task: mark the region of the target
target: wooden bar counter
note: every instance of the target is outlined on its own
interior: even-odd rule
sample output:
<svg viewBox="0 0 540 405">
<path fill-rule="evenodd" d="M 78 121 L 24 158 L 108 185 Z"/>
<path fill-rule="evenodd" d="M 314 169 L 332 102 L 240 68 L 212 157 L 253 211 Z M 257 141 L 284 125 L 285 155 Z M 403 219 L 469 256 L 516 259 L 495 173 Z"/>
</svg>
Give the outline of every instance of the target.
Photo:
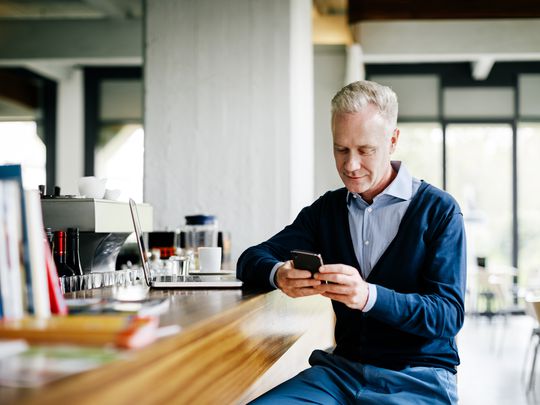
<svg viewBox="0 0 540 405">
<path fill-rule="evenodd" d="M 318 348 L 325 349 L 333 344 L 333 315 L 329 300 L 319 296 L 292 299 L 277 291 L 259 293 L 238 289 L 204 290 L 150 290 L 142 285 L 122 288 L 106 288 L 74 293 L 72 297 L 170 297 L 170 309 L 160 317 L 160 326 L 178 325 L 182 328 L 180 333 L 160 340 L 142 349 L 128 352 L 128 357 L 95 370 L 75 375 L 37 389 L 0 389 L 0 403 L 35 404 L 162 404 L 175 403 L 218 404 L 222 405 L 245 403 L 308 366 L 307 360 L 312 350 Z"/>
</svg>

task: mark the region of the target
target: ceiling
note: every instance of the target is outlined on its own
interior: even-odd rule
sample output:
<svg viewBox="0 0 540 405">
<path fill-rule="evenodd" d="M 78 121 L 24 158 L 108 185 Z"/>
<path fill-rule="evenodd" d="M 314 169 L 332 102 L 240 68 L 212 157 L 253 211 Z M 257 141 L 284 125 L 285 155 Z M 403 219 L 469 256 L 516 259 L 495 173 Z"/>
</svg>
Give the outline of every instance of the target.
<svg viewBox="0 0 540 405">
<path fill-rule="evenodd" d="M 443 19 L 452 20 L 465 19 L 536 18 L 540 17 L 540 2 L 536 0 L 445 0 L 350 0 L 348 10 L 349 19 L 350 23 L 370 21 L 395 20 L 432 20 Z"/>
<path fill-rule="evenodd" d="M 535 0 L 395 0 L 312 0 L 313 43 L 317 45 L 349 45 L 355 42 L 361 43 L 364 63 L 391 63 L 472 61 L 478 70 L 487 65 L 486 72 L 495 61 L 513 61 L 540 60 L 540 50 L 537 39 L 540 20 L 540 1 Z M 27 66 L 30 60 L 31 68 L 48 77 L 57 78 L 68 74 L 53 64 L 82 65 L 141 64 L 141 43 L 133 38 L 142 38 L 142 20 L 145 2 L 161 0 L 0 0 L 0 66 L 14 64 Z M 52 48 L 49 44 L 62 44 Z"/>
<path fill-rule="evenodd" d="M 143 13 L 143 0 L 0 0 L 0 20 L 57 20 L 139 20 Z M 318 44 L 350 44 L 353 40 L 348 21 L 347 10 L 348 0 L 313 0 L 313 43 Z"/>
<path fill-rule="evenodd" d="M 540 18 L 540 1 L 534 0 L 461 0 L 313 0 L 313 6 L 319 16 L 348 16 L 350 23 L 378 20 L 438 19 L 497 18 Z M 0 19 L 7 19 L 27 18 L 46 19 L 72 18 L 83 19 L 118 18 L 125 19 L 141 18 L 143 11 L 143 0 L 0 0 Z"/>
<path fill-rule="evenodd" d="M 0 19 L 101 19 L 105 18 L 128 19 L 136 19 L 142 17 L 142 0 L 0 0 Z"/>
<path fill-rule="evenodd" d="M 348 0 L 313 0 L 313 4 L 316 8 L 319 13 L 323 15 L 347 15 Z"/>
<path fill-rule="evenodd" d="M 142 6 L 143 0 L 0 0 L 0 18 L 6 19 L 19 18 L 32 18 L 47 19 L 70 18 L 84 19 L 115 18 L 140 18 L 142 14 Z M 313 4 L 317 11 L 321 15 L 347 15 L 347 0 L 313 0 Z"/>
</svg>

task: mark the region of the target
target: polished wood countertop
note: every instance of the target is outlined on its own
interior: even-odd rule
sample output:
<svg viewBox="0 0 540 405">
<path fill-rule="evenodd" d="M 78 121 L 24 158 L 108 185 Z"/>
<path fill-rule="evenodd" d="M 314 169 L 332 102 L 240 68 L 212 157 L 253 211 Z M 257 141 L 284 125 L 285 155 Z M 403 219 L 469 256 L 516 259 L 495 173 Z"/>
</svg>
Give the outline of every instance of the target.
<svg viewBox="0 0 540 405">
<path fill-rule="evenodd" d="M 333 315 L 329 300 L 319 296 L 296 299 L 289 298 L 279 291 L 255 292 L 238 289 L 198 290 L 150 290 L 142 285 L 118 288 L 106 288 L 73 293 L 72 297 L 108 297 L 141 298 L 170 297 L 170 309 L 160 317 L 160 326 L 180 325 L 181 333 L 162 339 L 145 348 L 128 352 L 128 356 L 98 369 L 72 376 L 38 389 L 0 389 L 0 403 L 49 404 L 75 403 L 80 404 L 161 404 L 166 403 L 233 404 L 244 403 L 306 367 L 309 354 L 315 348 L 324 349 L 332 345 Z"/>
</svg>

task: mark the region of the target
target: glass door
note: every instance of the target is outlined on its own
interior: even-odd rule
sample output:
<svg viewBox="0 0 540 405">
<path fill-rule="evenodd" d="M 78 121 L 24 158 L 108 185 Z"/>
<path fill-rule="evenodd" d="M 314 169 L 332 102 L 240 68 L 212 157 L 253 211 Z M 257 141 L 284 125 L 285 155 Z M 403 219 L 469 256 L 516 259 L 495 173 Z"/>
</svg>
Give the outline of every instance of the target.
<svg viewBox="0 0 540 405">
<path fill-rule="evenodd" d="M 540 160 L 540 122 L 523 122 L 518 127 L 517 141 L 518 183 L 518 216 L 519 242 L 518 246 L 519 280 L 520 286 L 532 289 L 540 288 L 540 243 L 540 183 L 538 179 L 538 164 Z"/>
<path fill-rule="evenodd" d="M 512 305 L 512 291 L 516 273 L 512 265 L 512 180 L 512 150 L 513 134 L 511 125 L 497 124 L 450 124 L 446 130 L 446 165 L 447 190 L 456 198 L 462 209 L 466 229 L 468 270 L 467 279 L 468 297 L 466 303 L 468 312 L 491 313 L 498 308 L 493 307 L 495 302 L 500 308 Z M 493 295 L 495 291 L 499 293 L 495 301 Z"/>
<path fill-rule="evenodd" d="M 500 124 L 449 124 L 446 131 L 447 172 L 447 190 L 456 198 L 462 209 L 467 232 L 469 256 L 474 260 L 478 257 L 485 257 L 489 267 L 500 266 L 511 266 L 512 262 L 512 129 L 510 125 Z"/>
</svg>

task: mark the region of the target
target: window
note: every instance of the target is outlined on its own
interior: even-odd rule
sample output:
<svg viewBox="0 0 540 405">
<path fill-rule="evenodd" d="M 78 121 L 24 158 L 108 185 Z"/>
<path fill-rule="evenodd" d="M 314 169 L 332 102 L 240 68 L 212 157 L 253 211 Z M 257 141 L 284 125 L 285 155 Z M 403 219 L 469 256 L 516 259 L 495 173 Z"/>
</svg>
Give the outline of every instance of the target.
<svg viewBox="0 0 540 405">
<path fill-rule="evenodd" d="M 464 124 L 452 124 L 447 127 L 446 137 L 447 159 L 447 189 L 456 199 L 461 207 L 467 229 L 469 255 L 473 257 L 486 257 L 489 265 L 499 265 L 510 266 L 512 262 L 512 129 L 510 125 Z"/>
<path fill-rule="evenodd" d="M 38 136 L 37 131 L 36 123 L 32 121 L 13 121 L 9 122 L 0 122 L 0 164 L 21 164 L 23 171 L 23 184 L 26 189 L 38 189 L 38 186 L 46 184 L 46 147 L 42 139 Z"/>
<path fill-rule="evenodd" d="M 519 286 L 540 288 L 540 254 L 537 247 L 540 242 L 540 189 L 536 167 L 540 157 L 540 62 L 496 62 L 486 80 L 473 80 L 469 63 L 366 64 L 367 78 L 389 85 L 397 91 L 400 102 L 399 126 L 402 133 L 395 156 L 406 162 L 412 173 L 438 185 L 432 178 L 443 177 L 442 185 L 460 202 L 466 223 L 470 265 L 475 256 L 486 256 L 488 266 L 505 268 Z M 431 125 L 435 132 L 438 124 L 442 128 L 441 153 L 435 146 L 439 138 L 428 140 L 427 134 L 421 135 Z M 516 267 L 519 275 L 513 278 Z"/>
<path fill-rule="evenodd" d="M 144 136 L 144 130 L 142 124 L 142 100 L 143 96 L 142 79 L 142 73 L 140 68 L 86 68 L 85 72 L 86 126 L 85 174 L 107 179 L 107 189 L 121 189 L 120 201 L 132 198 L 138 202 L 142 202 L 143 198 Z"/>
<path fill-rule="evenodd" d="M 426 181 L 442 189 L 443 179 L 442 163 L 443 145 L 443 137 L 440 123 L 398 123 L 400 134 L 397 147 L 392 159 L 395 160 L 402 160 L 413 176 Z"/>
<path fill-rule="evenodd" d="M 538 169 L 537 165 L 540 160 L 540 123 L 521 123 L 518 128 L 517 142 L 518 182 L 518 198 L 519 248 L 518 252 L 519 262 L 519 281 L 522 286 L 533 287 L 540 286 L 540 241 L 540 183 L 538 179 Z"/>
<path fill-rule="evenodd" d="M 118 189 L 122 191 L 121 199 L 133 198 L 135 201 L 142 202 L 143 198 L 143 189 L 142 185 L 143 177 L 144 147 L 144 132 L 141 124 L 119 124 L 115 125 L 102 125 L 95 148 L 95 176 L 107 179 L 107 188 L 112 189 Z"/>
<path fill-rule="evenodd" d="M 18 164 L 22 165 L 23 186 L 28 189 L 37 189 L 39 185 L 47 185 L 48 192 L 52 193 L 55 182 L 55 142 L 56 120 L 56 100 L 57 88 L 56 83 L 28 70 L 19 68 L 0 68 L 0 102 L 0 164 Z"/>
</svg>

